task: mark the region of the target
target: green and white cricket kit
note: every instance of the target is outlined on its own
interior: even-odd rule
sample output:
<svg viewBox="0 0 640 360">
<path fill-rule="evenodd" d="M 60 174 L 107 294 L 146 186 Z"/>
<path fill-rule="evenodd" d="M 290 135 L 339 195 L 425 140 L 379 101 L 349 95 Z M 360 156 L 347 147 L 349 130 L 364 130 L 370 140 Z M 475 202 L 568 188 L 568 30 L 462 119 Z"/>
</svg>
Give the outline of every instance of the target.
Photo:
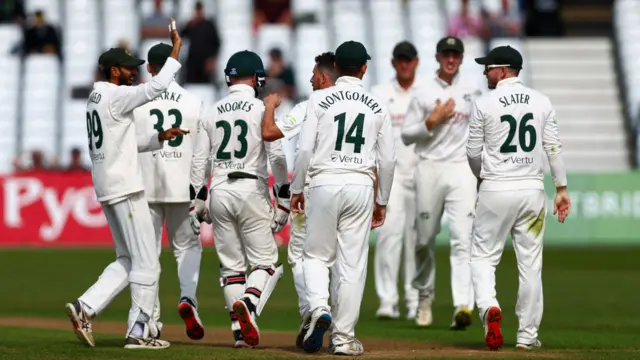
<svg viewBox="0 0 640 360">
<path fill-rule="evenodd" d="M 165 92 L 147 104 L 134 110 L 137 130 L 144 134 L 150 130 L 156 134 L 172 127 L 191 130 L 194 134 L 180 135 L 174 139 L 164 142 L 162 149 L 139 154 L 139 160 L 142 170 L 145 188 L 145 196 L 149 204 L 158 252 L 159 254 L 161 250 L 163 227 L 166 221 L 168 239 L 176 259 L 182 297 L 187 297 L 196 302 L 196 291 L 198 282 L 202 248 L 199 236 L 194 233 L 190 225 L 189 214 L 190 197 L 189 192 L 191 162 L 195 141 L 195 133 L 203 108 L 202 102 L 173 81 Z M 158 320 L 160 307 L 158 301 L 154 315 Z"/>
<path fill-rule="evenodd" d="M 332 343 L 337 344 L 352 341 L 365 285 L 370 231 L 374 201 L 373 196 L 374 170 L 378 166 L 379 186 L 376 202 L 382 206 L 388 203 L 394 175 L 396 157 L 391 119 L 383 101 L 364 90 L 360 79 L 343 75 L 336 82 L 335 86 L 314 92 L 309 99 L 305 119 L 302 125 L 291 190 L 292 194 L 303 193 L 307 176 L 309 175 L 308 195 L 305 199 L 306 225 L 306 237 L 303 253 L 303 270 L 310 309 L 329 308 L 329 268 L 332 268 L 332 295 L 333 311 Z"/>
<path fill-rule="evenodd" d="M 98 201 L 100 201 L 114 239 L 117 259 L 106 268 L 98 280 L 79 300 L 99 314 L 127 285 L 131 284 L 132 308 L 129 314 L 129 332 L 136 321 L 147 322 L 152 315 L 158 289 L 160 267 L 154 229 L 148 205 L 144 195 L 144 184 L 138 160 L 138 141 L 133 110 L 156 98 L 167 90 L 175 74 L 181 67 L 180 63 L 170 58 L 157 76 L 148 82 L 137 86 L 118 86 L 105 82 L 96 82 L 87 104 L 87 123 L 89 150 L 92 161 L 92 177 Z M 140 66 L 142 60 L 133 61 L 130 55 L 124 55 L 124 50 L 112 49 L 102 55 L 100 61 L 105 67 L 124 65 Z"/>
<path fill-rule="evenodd" d="M 517 78 L 509 78 L 499 82 L 495 90 L 477 100 L 471 117 L 467 153 L 472 170 L 482 181 L 479 191 L 471 245 L 471 265 L 477 304 L 481 315 L 492 306 L 500 307 L 496 298 L 495 277 L 495 268 L 500 261 L 506 237 L 511 234 L 517 259 L 519 275 L 519 286 L 516 308 L 519 324 L 517 343 L 527 344 L 536 342 L 543 311 L 543 298 L 541 273 L 543 241 L 546 213 L 546 198 L 543 181 L 544 157 L 548 158 L 555 186 L 567 186 L 567 180 L 562 158 L 562 146 L 559 140 L 555 112 L 548 98 L 539 92 L 527 87 Z"/>
<path fill-rule="evenodd" d="M 469 262 L 469 250 L 476 195 L 476 180 L 472 173 L 466 160 L 465 149 L 467 138 L 469 116 L 472 102 L 480 93 L 475 80 L 459 73 L 454 77 L 451 86 L 436 75 L 423 83 L 416 92 L 407 112 L 402 132 L 402 139 L 406 145 L 415 143 L 415 151 L 419 159 L 415 174 L 417 196 L 416 201 L 417 219 L 416 272 L 413 284 L 420 293 L 421 298 L 433 300 L 435 296 L 435 239 L 440 230 L 443 213 L 447 212 L 450 237 L 451 288 L 454 308 L 465 307 L 471 310 L 475 307 Z M 455 101 L 455 114 L 451 119 L 429 131 L 424 121 L 431 115 L 438 99 L 444 104 L 450 97 Z"/>
<path fill-rule="evenodd" d="M 210 211 L 213 221 L 215 245 L 221 264 L 221 273 L 227 305 L 230 310 L 234 302 L 247 293 L 253 296 L 252 301 L 257 302 L 272 274 L 278 259 L 276 243 L 271 228 L 274 212 L 269 193 L 267 163 L 268 157 L 276 184 L 288 184 L 287 162 L 280 141 L 264 142 L 261 135 L 262 121 L 265 109 L 263 103 L 255 97 L 255 91 L 251 86 L 240 84 L 230 86 L 228 95 L 204 112 L 198 129 L 191 171 L 191 183 L 197 191 L 205 185 L 209 177 L 205 169 L 208 159 L 212 153 L 210 197 Z M 252 270 L 245 283 L 245 274 L 250 266 Z"/>
<path fill-rule="evenodd" d="M 414 171 L 417 164 L 417 158 L 415 154 L 414 145 L 405 145 L 401 138 L 401 132 L 405 119 L 405 115 L 415 92 L 419 85 L 418 78 L 407 91 L 399 85 L 395 79 L 389 82 L 373 87 L 371 91 L 375 96 L 385 102 L 391 116 L 397 160 L 393 184 L 387 208 L 385 224 L 379 228 L 375 252 L 375 281 L 376 291 L 380 301 L 380 310 L 392 313 L 397 309 L 399 299 L 397 282 L 400 265 L 403 264 L 405 303 L 409 313 L 414 312 L 417 307 L 418 299 L 418 292 L 412 285 L 415 272 L 416 216 L 416 201 Z"/>
</svg>

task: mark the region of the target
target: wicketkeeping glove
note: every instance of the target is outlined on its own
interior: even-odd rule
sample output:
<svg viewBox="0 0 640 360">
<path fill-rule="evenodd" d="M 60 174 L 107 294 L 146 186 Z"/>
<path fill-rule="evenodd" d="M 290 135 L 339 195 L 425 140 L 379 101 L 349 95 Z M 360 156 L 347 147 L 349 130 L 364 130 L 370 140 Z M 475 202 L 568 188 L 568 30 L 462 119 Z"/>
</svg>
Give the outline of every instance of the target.
<svg viewBox="0 0 640 360">
<path fill-rule="evenodd" d="M 200 225 L 203 221 L 211 225 L 212 221 L 209 211 L 206 206 L 205 202 L 207 197 L 207 190 L 206 186 L 203 186 L 196 195 L 195 188 L 190 184 L 190 199 L 191 199 L 189 211 L 190 224 L 194 233 L 199 236 L 200 232 Z"/>
<path fill-rule="evenodd" d="M 272 231 L 275 233 L 280 232 L 286 224 L 288 220 L 290 212 L 290 195 L 289 184 L 284 184 L 280 186 L 274 183 L 273 189 L 274 195 L 276 199 L 276 209 L 271 227 Z"/>
</svg>

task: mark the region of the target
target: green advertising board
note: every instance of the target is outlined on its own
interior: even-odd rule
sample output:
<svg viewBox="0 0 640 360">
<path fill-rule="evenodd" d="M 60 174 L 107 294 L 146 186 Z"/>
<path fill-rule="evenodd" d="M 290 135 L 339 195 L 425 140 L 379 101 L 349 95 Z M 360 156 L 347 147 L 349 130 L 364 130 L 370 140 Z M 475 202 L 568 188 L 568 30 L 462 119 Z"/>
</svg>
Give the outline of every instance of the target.
<svg viewBox="0 0 640 360">
<path fill-rule="evenodd" d="M 553 214 L 553 201 L 555 194 L 555 189 L 549 175 L 545 179 L 545 186 L 548 208 L 546 220 L 545 245 L 640 245 L 640 172 L 624 172 L 620 173 L 577 173 L 568 175 L 568 188 L 572 203 L 571 213 L 562 225 Z M 448 244 L 449 234 L 445 213 L 442 224 L 442 230 L 436 239 L 438 244 Z M 377 234 L 373 232 L 371 239 L 374 243 Z M 508 238 L 507 244 L 511 243 Z"/>
</svg>

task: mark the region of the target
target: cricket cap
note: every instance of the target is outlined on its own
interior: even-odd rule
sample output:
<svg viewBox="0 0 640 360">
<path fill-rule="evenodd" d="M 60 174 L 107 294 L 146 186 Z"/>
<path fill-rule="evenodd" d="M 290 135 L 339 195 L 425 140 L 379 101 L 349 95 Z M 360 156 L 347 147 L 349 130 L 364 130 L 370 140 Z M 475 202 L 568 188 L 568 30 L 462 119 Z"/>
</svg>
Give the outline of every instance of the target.
<svg viewBox="0 0 640 360">
<path fill-rule="evenodd" d="M 450 51 L 454 51 L 462 53 L 464 52 L 464 47 L 463 43 L 459 38 L 451 36 L 440 39 L 436 46 L 436 52 Z"/>
<path fill-rule="evenodd" d="M 417 58 L 418 54 L 417 50 L 413 44 L 407 41 L 403 41 L 395 45 L 392 55 L 394 59 L 403 58 L 413 60 L 411 59 Z"/>
<path fill-rule="evenodd" d="M 227 63 L 224 73 L 230 77 L 248 77 L 265 72 L 263 63 L 260 57 L 256 53 L 246 50 L 237 52 L 230 57 Z"/>
<path fill-rule="evenodd" d="M 144 60 L 133 57 L 130 52 L 122 48 L 110 48 L 100 56 L 98 61 L 99 65 L 106 69 L 113 67 L 123 66 L 132 67 L 136 67 L 141 65 L 145 63 Z"/>
<path fill-rule="evenodd" d="M 354 41 L 346 41 L 337 48 L 335 52 L 335 61 L 338 67 L 361 66 L 365 64 L 369 60 L 371 60 L 371 58 L 367 51 L 365 47 L 362 43 Z"/>
<path fill-rule="evenodd" d="M 523 59 L 520 53 L 515 49 L 509 46 L 500 46 L 493 49 L 484 57 L 477 58 L 475 59 L 476 63 L 487 66 L 495 66 L 493 67 L 501 66 L 508 67 L 514 69 L 522 69 Z"/>
<path fill-rule="evenodd" d="M 166 61 L 170 56 L 173 49 L 173 46 L 163 43 L 159 43 L 150 48 L 147 55 L 147 62 L 151 65 L 164 65 Z"/>
</svg>

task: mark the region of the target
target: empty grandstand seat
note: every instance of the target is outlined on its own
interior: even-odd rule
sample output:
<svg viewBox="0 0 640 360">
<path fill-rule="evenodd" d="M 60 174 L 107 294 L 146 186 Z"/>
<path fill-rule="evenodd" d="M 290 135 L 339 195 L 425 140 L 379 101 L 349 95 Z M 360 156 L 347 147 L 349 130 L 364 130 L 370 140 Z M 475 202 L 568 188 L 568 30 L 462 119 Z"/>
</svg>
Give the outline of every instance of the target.
<svg viewBox="0 0 640 360">
<path fill-rule="evenodd" d="M 22 32 L 21 28 L 17 25 L 11 24 L 0 24 L 0 55 L 7 55 L 12 50 L 14 46 L 18 45 L 22 40 Z"/>
<path fill-rule="evenodd" d="M 98 0 L 68 0 L 64 2 L 65 6 L 65 23 L 63 29 L 63 46 L 65 83 L 67 87 L 74 86 L 87 86 L 93 82 L 98 57 L 102 50 L 98 45 L 98 28 L 96 25 L 99 19 L 98 10 Z"/>
<path fill-rule="evenodd" d="M 294 18 L 297 18 L 309 15 L 315 15 L 316 22 L 322 23 L 326 23 L 327 17 L 327 0 L 292 0 L 291 7 Z"/>
<path fill-rule="evenodd" d="M 310 83 L 309 83 L 315 63 L 314 59 L 318 55 L 325 52 L 335 50 L 330 48 L 327 34 L 325 26 L 317 24 L 303 24 L 298 27 L 295 36 L 295 54 L 292 58 L 292 62 L 295 66 L 295 75 L 298 94 L 303 97 L 307 97 L 311 94 L 312 90 Z"/>
<path fill-rule="evenodd" d="M 15 135 L 17 134 L 17 127 L 18 105 L 20 82 L 20 62 L 19 58 L 4 53 L 0 53 L 0 71 L 3 75 L 3 85 L 0 89 L 0 121 L 0 125 L 5 135 L 0 137 L 0 146 L 3 150 L 0 153 L 0 174 L 12 171 L 12 162 L 16 154 L 16 149 L 17 139 Z"/>
<path fill-rule="evenodd" d="M 129 42 L 133 48 L 137 48 L 140 37 L 139 19 L 139 15 L 136 10 L 135 1 L 127 0 L 110 0 L 106 1 L 102 1 L 103 7 L 101 14 L 103 17 L 104 26 L 103 31 L 103 42 L 102 46 L 104 50 L 117 46 L 118 42 L 123 39 Z"/>
<path fill-rule="evenodd" d="M 60 71 L 56 70 L 59 66 L 59 59 L 53 55 L 38 54 L 28 56 L 25 60 L 22 109 L 22 130 L 23 150 L 30 151 L 38 149 L 43 151 L 48 155 L 56 153 L 56 140 L 58 136 L 58 128 L 57 123 L 58 107 L 60 99 L 59 92 Z"/>
<path fill-rule="evenodd" d="M 217 93 L 215 89 L 212 85 L 206 84 L 185 84 L 184 87 L 188 92 L 202 101 L 206 111 L 210 107 L 217 101 L 219 100 Z M 189 130 L 195 130 L 194 128 Z M 226 92 L 223 93 L 226 95 Z"/>
<path fill-rule="evenodd" d="M 290 60 L 292 55 L 292 33 L 291 29 L 288 25 L 280 24 L 264 24 L 258 29 L 257 38 L 256 51 L 263 60 L 268 58 L 269 51 L 273 48 L 278 48 L 282 51 L 285 61 Z"/>
<path fill-rule="evenodd" d="M 403 16 L 402 12 L 401 3 L 394 0 L 373 0 L 370 2 L 371 10 L 371 24 L 374 48 L 372 54 L 372 63 L 375 67 L 376 73 L 375 83 L 386 82 L 393 78 L 395 73 L 390 62 L 394 46 L 399 42 L 407 39 L 402 20 Z"/>
<path fill-rule="evenodd" d="M 484 69 L 482 65 L 477 64 L 474 59 L 480 57 L 485 56 L 486 52 L 484 43 L 481 39 L 474 37 L 467 37 L 462 39 L 464 46 L 464 56 L 463 61 L 460 67 L 460 71 L 467 76 L 474 79 L 480 88 L 483 90 L 487 89 L 486 83 L 486 79 L 483 73 Z"/>
<path fill-rule="evenodd" d="M 87 133 L 86 110 L 86 101 L 82 100 L 67 100 L 64 104 L 62 111 L 62 124 L 61 153 L 59 158 L 61 167 L 68 166 L 70 159 L 69 152 L 76 147 L 81 149 L 83 157 L 83 161 L 86 165 L 91 164 L 91 159 L 89 155 Z"/>
</svg>

